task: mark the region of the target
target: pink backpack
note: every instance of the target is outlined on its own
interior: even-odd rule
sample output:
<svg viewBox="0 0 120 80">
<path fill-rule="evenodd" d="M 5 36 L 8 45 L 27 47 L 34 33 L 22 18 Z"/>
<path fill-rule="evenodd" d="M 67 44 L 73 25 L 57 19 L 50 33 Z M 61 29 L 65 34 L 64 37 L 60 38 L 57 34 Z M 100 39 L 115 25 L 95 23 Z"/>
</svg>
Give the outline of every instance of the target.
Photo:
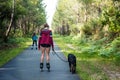
<svg viewBox="0 0 120 80">
<path fill-rule="evenodd" d="M 43 30 L 40 35 L 41 35 L 41 38 L 40 43 L 43 44 L 51 44 L 51 36 L 50 38 L 51 34 L 51 30 Z"/>
<path fill-rule="evenodd" d="M 38 44 L 38 48 L 40 49 L 40 44 L 47 44 L 52 45 L 53 50 L 54 48 L 52 36 L 52 31 L 50 30 L 44 30 L 42 31 L 41 31 Z"/>
</svg>

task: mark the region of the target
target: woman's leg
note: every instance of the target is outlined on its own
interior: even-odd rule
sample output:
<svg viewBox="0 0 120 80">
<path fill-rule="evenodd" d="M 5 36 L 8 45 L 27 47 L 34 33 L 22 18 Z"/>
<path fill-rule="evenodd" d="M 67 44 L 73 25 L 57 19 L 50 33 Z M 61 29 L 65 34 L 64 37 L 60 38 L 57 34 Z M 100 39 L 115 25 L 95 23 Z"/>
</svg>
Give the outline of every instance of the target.
<svg viewBox="0 0 120 80">
<path fill-rule="evenodd" d="M 50 51 L 50 47 L 46 48 L 46 63 L 47 61 L 46 66 L 48 69 L 49 72 L 50 70 L 50 56 L 49 55 Z"/>
<path fill-rule="evenodd" d="M 46 49 L 46 60 L 48 64 L 50 60 L 49 52 L 50 54 L 50 47 L 49 47 L 47 48 Z"/>
<path fill-rule="evenodd" d="M 41 47 L 41 57 L 40 60 L 42 64 L 44 60 L 45 51 L 45 48 L 43 47 Z"/>
</svg>

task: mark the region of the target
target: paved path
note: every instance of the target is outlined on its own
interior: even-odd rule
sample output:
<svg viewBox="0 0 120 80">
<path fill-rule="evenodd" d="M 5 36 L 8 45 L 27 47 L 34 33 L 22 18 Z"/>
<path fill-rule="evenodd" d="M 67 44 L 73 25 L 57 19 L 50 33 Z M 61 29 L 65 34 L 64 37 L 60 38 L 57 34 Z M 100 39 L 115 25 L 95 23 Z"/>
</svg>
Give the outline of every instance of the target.
<svg viewBox="0 0 120 80">
<path fill-rule="evenodd" d="M 31 50 L 30 47 L 24 51 L 19 55 L 17 57 L 10 61 L 1 68 L 0 69 L 0 80 L 80 80 L 80 79 L 77 74 L 73 74 L 69 72 L 69 67 L 67 62 L 64 62 L 60 60 L 57 56 L 52 54 L 52 53 L 50 54 L 51 60 L 51 70 L 52 71 L 48 72 L 45 64 L 44 65 L 44 70 L 45 71 L 41 72 L 39 67 L 40 61 L 40 55 L 41 55 L 39 51 L 35 49 Z M 59 48 L 55 45 L 55 51 L 61 56 L 65 59 L 64 55 L 61 52 Z"/>
</svg>

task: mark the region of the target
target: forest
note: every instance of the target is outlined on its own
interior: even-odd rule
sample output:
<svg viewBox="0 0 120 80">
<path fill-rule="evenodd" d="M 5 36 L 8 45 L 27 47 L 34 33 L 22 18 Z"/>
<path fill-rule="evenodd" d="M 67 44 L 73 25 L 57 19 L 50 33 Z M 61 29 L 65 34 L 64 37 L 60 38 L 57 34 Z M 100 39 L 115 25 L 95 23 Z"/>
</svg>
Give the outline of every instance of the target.
<svg viewBox="0 0 120 80">
<path fill-rule="evenodd" d="M 87 42 L 93 43 L 95 45 L 100 45 L 96 47 L 99 49 L 102 48 L 99 52 L 99 55 L 104 57 L 119 58 L 118 61 L 120 58 L 120 1 L 118 0 L 59 0 L 58 7 L 57 5 L 57 10 L 54 15 L 52 26 L 54 32 L 63 36 L 71 36 L 73 37 L 69 40 L 75 40 L 72 42 L 78 42 L 79 44 L 81 43 L 83 44 Z"/>
<path fill-rule="evenodd" d="M 9 42 L 7 41 L 11 38 L 22 37 L 24 37 L 28 35 L 34 31 L 38 30 L 38 29 L 42 24 L 46 22 L 46 16 L 43 4 L 42 5 L 42 0 L 0 0 L 0 35 L 1 33 L 0 38 L 0 42 Z"/>
<path fill-rule="evenodd" d="M 119 77 L 115 78 L 111 78 L 109 74 L 113 71 L 120 74 L 120 21 L 120 0 L 58 0 L 58 2 L 54 16 L 52 22 L 52 28 L 54 36 L 55 42 L 59 45 L 60 49 L 65 53 L 66 57 L 68 53 L 73 53 L 78 57 L 77 64 L 79 64 L 77 67 L 78 72 L 77 72 L 83 79 L 84 80 L 118 80 Z M 2 62 L 2 58 L 6 56 L 5 51 L 8 49 L 18 47 L 23 48 L 23 43 L 24 45 L 29 44 L 25 42 L 31 42 L 30 37 L 31 39 L 31 34 L 34 32 L 39 32 L 39 30 L 44 23 L 46 23 L 46 14 L 45 9 L 46 5 L 41 2 L 44 0 L 0 0 L 0 62 L 1 60 L 0 66 L 4 64 L 6 62 Z M 79 65 L 83 65 L 80 68 Z M 110 72 L 106 72 L 107 69 Z M 12 53 L 7 56 L 7 57 L 11 55 Z M 8 50 L 8 52 L 10 51 L 12 50 Z M 17 55 L 16 53 L 15 56 Z"/>
<path fill-rule="evenodd" d="M 116 77 L 115 76 L 111 74 L 116 74 L 120 73 L 120 67 L 119 69 L 120 63 L 120 0 L 59 0 L 56 9 L 52 23 L 52 27 L 54 31 L 54 33 L 58 34 L 55 39 L 57 44 L 58 44 L 65 54 L 66 56 L 70 53 L 72 53 L 76 55 L 77 57 L 77 61 L 78 67 L 77 67 L 79 75 L 84 79 L 82 80 L 119 80 L 118 75 L 117 78 L 110 77 L 112 76 Z"/>
</svg>

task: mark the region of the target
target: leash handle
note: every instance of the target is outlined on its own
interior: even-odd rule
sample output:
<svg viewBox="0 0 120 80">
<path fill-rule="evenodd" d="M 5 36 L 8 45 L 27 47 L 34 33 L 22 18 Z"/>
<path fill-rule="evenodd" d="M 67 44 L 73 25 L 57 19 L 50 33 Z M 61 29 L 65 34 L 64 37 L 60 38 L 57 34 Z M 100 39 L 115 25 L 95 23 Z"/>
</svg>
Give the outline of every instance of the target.
<svg viewBox="0 0 120 80">
<path fill-rule="evenodd" d="M 58 58 L 64 62 L 68 62 L 69 61 L 65 60 L 58 55 L 54 50 L 53 52 L 55 53 L 52 55 L 56 54 Z"/>
</svg>

